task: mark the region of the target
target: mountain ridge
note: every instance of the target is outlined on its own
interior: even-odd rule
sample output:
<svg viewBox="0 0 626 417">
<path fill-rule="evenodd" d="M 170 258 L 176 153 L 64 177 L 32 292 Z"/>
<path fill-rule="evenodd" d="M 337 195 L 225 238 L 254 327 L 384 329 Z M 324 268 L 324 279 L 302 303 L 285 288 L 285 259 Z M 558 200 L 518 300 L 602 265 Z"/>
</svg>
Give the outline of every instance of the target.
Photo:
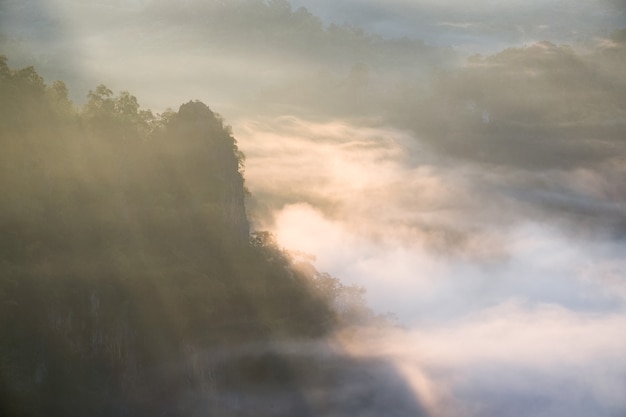
<svg viewBox="0 0 626 417">
<path fill-rule="evenodd" d="M 48 86 L 32 67 L 12 70 L 3 56 L 0 60 L 0 145 L 4 151 L 0 157 L 0 228 L 0 334 L 0 400 L 2 415 L 152 415 L 160 410 L 179 410 L 174 414 L 194 415 L 196 408 L 181 411 L 189 396 L 218 401 L 217 386 L 208 375 L 214 370 L 198 365 L 198 352 L 255 342 L 324 337 L 343 321 L 357 322 L 373 316 L 363 300 L 363 289 L 343 286 L 338 279 L 309 268 L 298 267 L 267 231 L 251 233 L 244 202 L 246 191 L 242 174 L 244 158 L 229 127 L 206 104 L 193 100 L 160 115 L 141 109 L 136 98 L 126 91 L 116 96 L 103 84 L 90 92 L 85 107 L 75 108 L 62 81 Z M 219 378 L 243 383 L 256 376 L 234 364 L 218 371 Z M 283 362 L 281 355 L 253 361 L 252 368 L 269 369 L 266 360 Z"/>
</svg>

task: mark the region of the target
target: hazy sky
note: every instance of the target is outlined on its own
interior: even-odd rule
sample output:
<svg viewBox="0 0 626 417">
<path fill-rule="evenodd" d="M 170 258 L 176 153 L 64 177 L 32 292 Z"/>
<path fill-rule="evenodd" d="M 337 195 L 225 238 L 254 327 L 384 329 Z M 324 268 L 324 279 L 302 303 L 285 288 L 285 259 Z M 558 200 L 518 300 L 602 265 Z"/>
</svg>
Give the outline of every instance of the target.
<svg viewBox="0 0 626 417">
<path fill-rule="evenodd" d="M 505 1 L 485 0 L 466 1 L 460 0 L 392 0 L 383 2 L 372 0 L 297 0 L 292 2 L 296 6 L 304 6 L 328 22 L 343 22 L 364 27 L 389 36 L 400 36 L 416 37 L 437 45 L 451 45 L 457 48 L 475 52 L 494 51 L 499 48 L 550 39 L 555 42 L 566 42 L 579 41 L 603 34 L 608 34 L 611 29 L 623 26 L 625 15 L 625 2 L 618 0 L 579 1 L 575 0 L 549 0 L 539 1 L 509 0 Z"/>
<path fill-rule="evenodd" d="M 257 227 L 272 230 L 285 247 L 316 255 L 316 268 L 367 288 L 369 302 L 378 311 L 396 313 L 407 330 L 390 335 L 370 335 L 366 347 L 345 342 L 356 354 L 392 357 L 434 416 L 622 416 L 626 411 L 626 205 L 626 6 L 623 1 L 545 1 L 315 0 L 285 1 L 49 0 L 1 0 L 0 5 L 0 46 L 13 66 L 34 64 L 49 80 L 63 78 L 79 103 L 96 84 L 133 92 L 144 106 L 160 111 L 197 98 L 225 116 L 247 157 L 245 178 L 253 196 L 248 208 Z"/>
</svg>

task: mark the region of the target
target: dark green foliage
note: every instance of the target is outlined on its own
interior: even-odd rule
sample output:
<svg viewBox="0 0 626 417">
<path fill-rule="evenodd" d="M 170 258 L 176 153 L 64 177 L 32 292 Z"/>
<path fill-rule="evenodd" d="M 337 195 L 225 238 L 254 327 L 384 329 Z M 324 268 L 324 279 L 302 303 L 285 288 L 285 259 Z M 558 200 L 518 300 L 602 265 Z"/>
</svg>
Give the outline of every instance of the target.
<svg viewBox="0 0 626 417">
<path fill-rule="evenodd" d="M 250 236 L 244 203 L 243 157 L 232 135 L 219 116 L 199 101 L 183 104 L 178 111 L 156 116 L 140 108 L 136 98 L 125 91 L 117 96 L 103 85 L 90 92 L 84 109 L 74 108 L 61 81 L 47 86 L 33 68 L 11 70 L 3 56 L 0 60 L 0 387 L 0 414 L 25 416 L 152 415 L 177 403 L 185 392 L 203 390 L 207 382 L 194 364 L 194 352 L 260 340 L 322 336 L 340 320 L 332 304 L 354 291 L 311 269 L 296 268 L 267 232 Z M 287 378 L 282 374 L 266 374 L 251 364 L 251 378 Z"/>
</svg>

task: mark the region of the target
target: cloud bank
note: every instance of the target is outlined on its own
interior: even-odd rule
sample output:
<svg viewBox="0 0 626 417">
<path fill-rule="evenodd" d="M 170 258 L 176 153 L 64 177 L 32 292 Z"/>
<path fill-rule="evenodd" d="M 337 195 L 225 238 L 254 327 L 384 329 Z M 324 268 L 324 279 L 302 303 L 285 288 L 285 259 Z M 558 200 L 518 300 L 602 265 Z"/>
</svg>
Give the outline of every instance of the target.
<svg viewBox="0 0 626 417">
<path fill-rule="evenodd" d="M 625 388 L 626 363 L 624 339 L 616 336 L 626 323 L 623 314 L 607 315 L 581 314 L 553 306 L 542 306 L 531 309 L 517 302 L 507 302 L 479 313 L 453 325 L 421 330 L 373 333 L 357 338 L 349 334 L 342 339 L 348 351 L 359 357 L 379 357 L 391 358 L 410 383 L 423 403 L 428 406 L 429 415 L 438 417 L 451 416 L 585 416 L 589 415 L 620 416 L 626 407 L 622 393 Z"/>
</svg>

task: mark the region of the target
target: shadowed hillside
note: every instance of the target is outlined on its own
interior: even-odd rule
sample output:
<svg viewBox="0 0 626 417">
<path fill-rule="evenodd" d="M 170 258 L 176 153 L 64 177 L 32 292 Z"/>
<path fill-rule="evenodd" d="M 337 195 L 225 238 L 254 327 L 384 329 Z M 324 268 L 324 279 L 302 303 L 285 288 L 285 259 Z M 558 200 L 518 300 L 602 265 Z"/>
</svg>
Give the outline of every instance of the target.
<svg viewBox="0 0 626 417">
<path fill-rule="evenodd" d="M 309 265 L 297 264 L 264 231 L 250 235 L 244 202 L 243 157 L 231 132 L 218 115 L 196 100 L 157 116 L 139 108 L 136 98 L 125 91 L 116 96 L 105 86 L 97 86 L 82 109 L 75 108 L 62 81 L 48 86 L 33 68 L 12 70 L 4 57 L 0 61 L 0 143 L 0 200 L 0 407 L 3 415 L 46 415 L 73 416 L 96 415 L 196 415 L 201 412 L 219 415 L 246 415 L 262 403 L 280 402 L 286 414 L 307 409 L 307 415 L 322 415 L 327 411 L 311 406 L 310 387 L 332 391 L 332 385 L 321 387 L 316 381 L 302 382 L 313 371 L 308 364 L 316 352 L 303 359 L 277 350 L 271 354 L 244 353 L 222 360 L 206 352 L 233 351 L 243 346 L 323 337 L 339 325 L 372 319 L 360 288 L 343 286 L 336 278 L 318 272 Z M 344 358 L 349 368 L 360 369 L 366 365 Z M 240 406 L 229 405 L 228 395 L 238 396 Z M 310 409 L 298 405 L 306 396 Z M 343 353 L 335 352 L 332 361 L 341 360 Z M 336 365 L 327 377 L 338 373 Z"/>
</svg>

